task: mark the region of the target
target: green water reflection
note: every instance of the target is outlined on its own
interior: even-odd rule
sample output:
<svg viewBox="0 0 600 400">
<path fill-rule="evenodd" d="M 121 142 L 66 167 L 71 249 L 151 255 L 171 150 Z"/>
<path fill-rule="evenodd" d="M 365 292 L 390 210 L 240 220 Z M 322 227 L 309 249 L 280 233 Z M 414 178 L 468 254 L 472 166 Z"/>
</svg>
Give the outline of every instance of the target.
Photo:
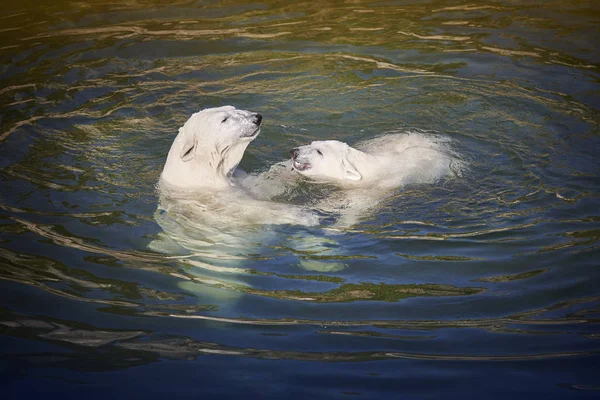
<svg viewBox="0 0 600 400">
<path fill-rule="evenodd" d="M 257 2 L 233 1 L 79 1 L 5 3 L 0 28 L 0 334 L 16 353 L 5 364 L 84 371 L 128 370 L 151 365 L 158 368 L 163 358 L 204 363 L 200 356 L 283 361 L 276 366 L 293 368 L 290 362 L 337 363 L 339 370 L 354 378 L 337 392 L 382 394 L 353 388 L 359 371 L 375 387 L 400 385 L 398 377 L 386 374 L 399 368 L 418 386 L 436 388 L 480 372 L 509 383 L 518 376 L 545 395 L 588 392 L 595 387 L 585 366 L 598 360 L 599 170 L 600 107 L 599 6 L 592 1 L 397 1 Z M 289 226 L 257 227 L 262 239 L 227 255 L 190 250 L 167 237 L 155 219 L 158 199 L 155 185 L 176 131 L 194 111 L 227 103 L 264 115 L 262 133 L 249 147 L 240 166 L 252 174 L 288 158 L 290 149 L 314 140 L 335 139 L 352 144 L 390 132 L 410 132 L 447 137 L 457 157 L 468 166 L 461 176 L 431 184 L 400 187 L 350 226 L 339 229 L 336 214 L 322 209 L 323 225 L 312 229 Z M 301 182 L 273 200 L 305 206 L 337 193 L 335 188 Z M 305 237 L 324 245 L 315 250 L 297 238 Z M 569 368 L 557 368 L 554 359 L 569 359 Z M 319 393 L 319 371 L 308 377 Z M 30 353 L 26 347 L 33 344 L 47 349 Z M 165 247 L 159 252 L 149 244 L 159 241 Z M 423 372 L 433 383 L 422 384 Z M 482 378 L 482 387 L 494 384 Z"/>
</svg>

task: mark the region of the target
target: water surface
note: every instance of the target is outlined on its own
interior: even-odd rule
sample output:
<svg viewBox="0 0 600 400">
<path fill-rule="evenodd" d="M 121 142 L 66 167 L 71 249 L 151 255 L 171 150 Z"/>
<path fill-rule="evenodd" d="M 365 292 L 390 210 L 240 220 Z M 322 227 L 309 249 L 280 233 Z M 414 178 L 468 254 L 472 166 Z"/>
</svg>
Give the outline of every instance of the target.
<svg viewBox="0 0 600 400">
<path fill-rule="evenodd" d="M 134 2 L 20 2 L 4 6 L 0 45 L 0 157 L 0 309 L 1 383 L 9 398 L 28 398 L 50 392 L 69 397 L 105 398 L 113 394 L 136 396 L 295 398 L 369 398 L 504 397 L 592 398 L 598 395 L 600 277 L 598 267 L 600 228 L 599 7 L 594 2 L 432 1 L 285 2 L 265 1 Z M 263 132 L 249 147 L 240 167 L 256 173 L 288 157 L 289 149 L 315 140 L 336 139 L 352 144 L 390 132 L 414 131 L 451 138 L 454 149 L 468 165 L 462 176 L 432 184 L 404 186 L 352 228 L 334 229 L 336 215 L 327 216 L 320 227 L 272 226 L 259 228 L 264 238 L 232 260 L 173 246 L 166 253 L 151 246 L 163 237 L 155 185 L 178 128 L 197 110 L 229 104 L 264 115 Z M 320 189 L 300 184 L 295 201 L 325 193 Z M 320 252 L 306 244 L 306 236 L 324 239 Z"/>
</svg>

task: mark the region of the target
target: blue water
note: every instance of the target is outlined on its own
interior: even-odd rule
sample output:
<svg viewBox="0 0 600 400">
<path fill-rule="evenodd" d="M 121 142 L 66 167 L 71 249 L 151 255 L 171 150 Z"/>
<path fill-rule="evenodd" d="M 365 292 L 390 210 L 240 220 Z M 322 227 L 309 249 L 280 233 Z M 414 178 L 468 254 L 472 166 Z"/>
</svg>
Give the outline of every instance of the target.
<svg viewBox="0 0 600 400">
<path fill-rule="evenodd" d="M 0 383 L 3 398 L 126 398 L 324 398 L 597 398 L 600 388 L 597 369 L 600 358 L 600 276 L 598 268 L 600 231 L 599 6 L 592 2 L 444 2 L 440 1 L 356 2 L 97 2 L 86 4 L 67 1 L 49 4 L 17 3 L 4 6 L 0 31 Z M 401 187 L 352 226 L 336 229 L 337 214 L 325 215 L 320 227 L 276 226 L 255 227 L 261 239 L 229 260 L 179 247 L 159 225 L 157 182 L 176 131 L 195 111 L 228 104 L 263 114 L 262 134 L 249 145 L 240 167 L 255 174 L 288 157 L 291 148 L 316 140 L 335 139 L 354 144 L 386 133 L 410 131 L 446 137 L 466 167 L 460 177 Z M 300 205 L 332 189 L 302 182 L 289 197 L 276 200 Z M 308 252 L 305 237 L 320 239 L 326 248 Z"/>
</svg>

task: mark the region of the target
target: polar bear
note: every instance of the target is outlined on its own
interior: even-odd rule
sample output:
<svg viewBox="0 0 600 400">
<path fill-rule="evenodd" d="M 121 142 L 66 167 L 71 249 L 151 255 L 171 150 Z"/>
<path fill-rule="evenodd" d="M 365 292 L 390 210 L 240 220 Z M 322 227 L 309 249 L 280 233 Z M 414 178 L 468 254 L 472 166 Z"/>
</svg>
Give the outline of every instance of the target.
<svg viewBox="0 0 600 400">
<path fill-rule="evenodd" d="M 252 265 L 258 254 L 271 251 L 270 245 L 290 246 L 279 233 L 286 230 L 282 225 L 311 227 L 320 225 L 319 215 L 307 208 L 256 197 L 241 184 L 246 175 L 237 168 L 249 144 L 259 135 L 263 119 L 259 113 L 237 109 L 231 105 L 201 110 L 190 117 L 179 130 L 170 148 L 157 186 L 159 198 L 154 218 L 162 230 L 148 246 L 153 250 L 174 257 L 184 265 L 194 267 L 185 270 L 188 281 L 182 283 L 182 287 L 206 295 L 207 289 L 223 292 L 223 297 L 231 296 L 230 291 L 237 292 L 246 285 L 238 275 L 251 274 L 245 265 Z M 303 241 L 302 247 L 322 251 L 328 248 Z"/>
<path fill-rule="evenodd" d="M 296 224 L 306 226 L 318 225 L 319 221 L 317 216 L 309 211 L 300 207 L 265 200 L 254 197 L 238 183 L 243 179 L 245 173 L 237 168 L 248 145 L 259 135 L 262 121 L 262 117 L 259 113 L 237 109 L 233 105 L 206 109 L 192 115 L 180 129 L 169 151 L 158 185 L 160 194 L 159 209 L 191 215 L 194 221 L 203 221 L 210 226 L 223 228 L 229 231 L 240 231 L 249 226 L 287 224 Z"/>
<path fill-rule="evenodd" d="M 277 182 L 264 176 L 238 174 L 238 166 L 248 145 L 259 135 L 263 118 L 260 114 L 227 106 L 206 109 L 192 115 L 180 129 L 169 151 L 158 185 L 159 202 L 154 218 L 162 230 L 149 245 L 152 250 L 179 258 L 183 264 L 195 267 L 186 272 L 192 276 L 192 284 L 203 283 L 198 293 L 206 291 L 206 285 L 225 291 L 246 285 L 239 275 L 252 274 L 246 266 L 252 265 L 259 254 L 273 253 L 273 249 L 291 249 L 293 254 L 327 254 L 335 245 L 330 239 L 310 234 L 308 227 L 318 227 L 321 223 L 319 213 L 307 207 L 276 201 L 272 198 L 258 195 L 252 189 L 258 186 L 264 188 Z M 333 270 L 344 268 L 342 263 L 300 259 L 299 266 L 310 269 Z M 302 231 L 290 238 L 283 232 L 293 232 L 288 226 L 303 226 Z"/>
<path fill-rule="evenodd" d="M 292 170 L 314 182 L 331 183 L 340 188 L 318 202 L 314 207 L 327 212 L 333 212 L 341 215 L 335 226 L 342 227 L 353 225 L 385 199 L 390 197 L 394 189 L 408 184 L 433 183 L 444 177 L 461 175 L 462 162 L 449 146 L 450 140 L 442 136 L 426 135 L 415 132 L 393 133 L 366 141 L 354 147 L 337 140 L 314 141 L 310 144 L 297 147 L 290 150 Z"/>
<path fill-rule="evenodd" d="M 431 183 L 451 173 L 451 167 L 454 161 L 447 149 L 447 140 L 440 138 L 435 139 L 416 133 L 390 134 L 362 143 L 357 149 L 345 143 L 335 140 L 315 141 L 308 145 L 293 148 L 290 152 L 293 169 L 302 175 L 317 181 L 325 181 L 345 186 L 358 187 L 374 186 L 385 187 L 396 187 L 411 183 Z"/>
<path fill-rule="evenodd" d="M 204 187 L 217 188 L 232 186 L 232 177 L 247 147 L 259 134 L 262 120 L 262 116 L 258 113 L 237 109 L 233 105 L 214 108 L 208 108 L 192 115 L 179 130 L 178 134 L 173 143 L 168 154 L 167 159 L 160 177 L 159 185 L 173 190 L 193 191 Z"/>
</svg>

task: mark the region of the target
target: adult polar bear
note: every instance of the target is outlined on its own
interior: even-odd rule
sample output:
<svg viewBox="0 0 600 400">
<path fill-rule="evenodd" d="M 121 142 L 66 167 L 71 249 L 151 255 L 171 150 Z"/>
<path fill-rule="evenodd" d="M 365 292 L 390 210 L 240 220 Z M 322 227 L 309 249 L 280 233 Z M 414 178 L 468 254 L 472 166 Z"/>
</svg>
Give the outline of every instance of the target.
<svg viewBox="0 0 600 400">
<path fill-rule="evenodd" d="M 169 151 L 158 185 L 161 196 L 161 206 L 165 208 L 185 205 L 192 210 L 196 204 L 196 209 L 208 225 L 217 227 L 230 224 L 232 229 L 250 224 L 295 224 L 307 226 L 318 225 L 318 218 L 307 210 L 293 206 L 260 200 L 248 195 L 241 186 L 237 185 L 236 175 L 244 175 L 237 168 L 247 147 L 259 134 L 263 116 L 257 113 L 238 109 L 232 106 L 205 109 L 192 115 L 180 129 Z"/>
<path fill-rule="evenodd" d="M 259 135 L 262 118 L 260 114 L 244 110 L 235 109 L 232 105 L 205 109 L 192 115 L 181 128 L 170 149 L 160 180 L 161 187 L 166 187 L 172 190 L 192 191 L 203 188 L 208 187 L 217 189 L 233 185 L 232 178 L 234 172 L 242 158 L 247 146 Z"/>
<path fill-rule="evenodd" d="M 222 289 L 230 289 L 238 293 L 246 284 L 237 278 L 238 274 L 250 273 L 248 268 L 242 268 L 246 260 L 250 260 L 275 238 L 271 226 L 287 224 L 306 226 L 319 225 L 318 215 L 304 208 L 255 197 L 240 184 L 244 172 L 239 178 L 237 168 L 248 145 L 259 135 L 263 117 L 258 113 L 237 109 L 231 106 L 204 109 L 192 115 L 180 129 L 171 146 L 157 186 L 159 194 L 159 204 L 154 217 L 163 230 L 149 246 L 153 250 L 175 256 L 184 263 L 201 269 L 194 268 L 188 271 L 193 277 L 193 281 L 205 284 L 200 291 L 190 282 L 182 282 L 180 286 L 203 296 L 212 291 L 214 296 L 229 298 L 232 294 Z M 327 250 L 318 243 L 304 240 L 299 244 L 305 251 L 307 246 L 318 251 Z"/>
<path fill-rule="evenodd" d="M 257 113 L 238 109 L 232 106 L 205 109 L 192 115 L 180 129 L 170 149 L 158 184 L 159 202 L 154 218 L 164 231 L 150 246 L 154 250 L 171 254 L 176 253 L 201 255 L 216 262 L 223 261 L 242 258 L 247 252 L 264 241 L 270 239 L 268 226 L 288 224 L 306 226 L 314 226 L 320 224 L 317 214 L 302 207 L 280 203 L 254 197 L 239 184 L 236 170 L 248 145 L 259 135 L 263 116 Z"/>
</svg>

